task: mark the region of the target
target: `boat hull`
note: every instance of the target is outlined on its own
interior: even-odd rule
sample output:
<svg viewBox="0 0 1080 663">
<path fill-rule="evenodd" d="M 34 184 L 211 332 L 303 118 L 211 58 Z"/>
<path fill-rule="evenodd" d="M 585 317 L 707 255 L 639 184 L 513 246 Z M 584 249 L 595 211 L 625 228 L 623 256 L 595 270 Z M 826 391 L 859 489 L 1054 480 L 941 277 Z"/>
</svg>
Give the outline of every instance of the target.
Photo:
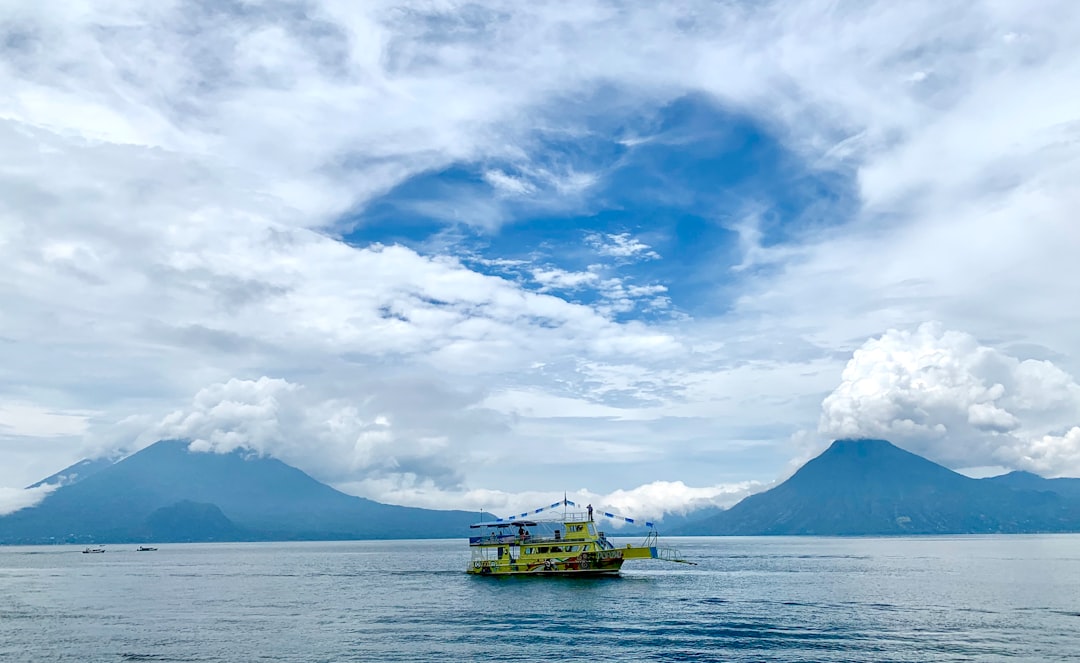
<svg viewBox="0 0 1080 663">
<path fill-rule="evenodd" d="M 618 575 L 625 558 L 622 550 L 606 550 L 598 552 L 587 553 L 567 558 L 550 557 L 541 559 L 493 560 L 474 560 L 466 571 L 475 575 L 572 575 L 576 576 L 587 575 Z"/>
<path fill-rule="evenodd" d="M 620 569 L 612 569 L 564 570 L 548 570 L 540 569 L 536 570 L 512 569 L 468 569 L 468 573 L 472 575 L 489 576 L 507 576 L 511 575 L 530 576 L 614 576 L 620 574 Z"/>
<path fill-rule="evenodd" d="M 472 575 L 496 577 L 511 576 L 523 576 L 568 577 L 614 577 L 620 575 L 620 570 L 552 571 L 509 571 L 487 572 L 469 570 L 468 573 Z"/>
</svg>

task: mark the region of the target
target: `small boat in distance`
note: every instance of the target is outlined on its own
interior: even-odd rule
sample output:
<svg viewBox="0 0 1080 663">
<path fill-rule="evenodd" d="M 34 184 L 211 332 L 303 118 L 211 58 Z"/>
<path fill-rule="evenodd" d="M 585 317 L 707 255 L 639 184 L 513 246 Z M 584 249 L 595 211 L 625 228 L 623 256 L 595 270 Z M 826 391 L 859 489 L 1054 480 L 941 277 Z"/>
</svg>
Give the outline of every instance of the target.
<svg viewBox="0 0 1080 663">
<path fill-rule="evenodd" d="M 137 551 L 157 551 L 158 549 L 159 548 L 147 546 L 142 546 L 140 545 L 137 549 Z"/>
<path fill-rule="evenodd" d="M 469 540 L 472 558 L 466 572 L 481 575 L 617 575 L 626 559 L 660 559 L 672 562 L 694 564 L 681 558 L 676 550 L 658 547 L 657 532 L 651 529 L 643 544 L 617 547 L 596 526 L 591 505 L 583 512 L 569 512 L 564 507 L 578 506 L 565 498 L 560 502 L 523 514 L 521 518 L 479 522 L 469 527 L 482 530 L 479 536 L 471 536 Z M 560 506 L 564 508 L 560 518 L 546 520 L 528 519 L 523 517 Z M 552 529 L 551 533 L 534 534 L 528 529 L 542 526 Z M 602 513 L 604 517 L 617 518 L 636 525 L 633 519 Z M 652 523 L 646 522 L 646 526 L 652 528 Z"/>
<path fill-rule="evenodd" d="M 106 552 L 104 548 L 100 546 L 94 547 L 88 547 L 81 551 L 85 554 L 96 553 L 104 553 Z"/>
</svg>

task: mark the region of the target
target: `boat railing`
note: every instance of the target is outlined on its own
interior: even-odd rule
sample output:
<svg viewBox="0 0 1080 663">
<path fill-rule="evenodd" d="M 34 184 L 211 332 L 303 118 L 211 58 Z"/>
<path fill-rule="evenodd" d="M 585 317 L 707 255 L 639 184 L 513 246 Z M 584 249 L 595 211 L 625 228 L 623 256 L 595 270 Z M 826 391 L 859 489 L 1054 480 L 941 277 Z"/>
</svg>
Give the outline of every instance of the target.
<svg viewBox="0 0 1080 663">
<path fill-rule="evenodd" d="M 470 544 L 475 545 L 510 544 L 553 544 L 557 545 L 565 542 L 576 543 L 594 540 L 592 536 L 568 537 L 557 537 L 545 535 L 536 535 L 520 536 L 516 534 L 508 534 L 500 535 L 488 534 L 490 535 L 473 536 L 469 538 Z"/>
<path fill-rule="evenodd" d="M 692 561 L 686 560 L 678 549 L 669 547 L 656 547 L 654 559 L 660 559 L 666 561 L 691 565 L 696 567 L 697 563 Z"/>
<path fill-rule="evenodd" d="M 562 517 L 563 522 L 586 522 L 590 520 L 588 511 L 574 512 L 567 511 Z"/>
</svg>

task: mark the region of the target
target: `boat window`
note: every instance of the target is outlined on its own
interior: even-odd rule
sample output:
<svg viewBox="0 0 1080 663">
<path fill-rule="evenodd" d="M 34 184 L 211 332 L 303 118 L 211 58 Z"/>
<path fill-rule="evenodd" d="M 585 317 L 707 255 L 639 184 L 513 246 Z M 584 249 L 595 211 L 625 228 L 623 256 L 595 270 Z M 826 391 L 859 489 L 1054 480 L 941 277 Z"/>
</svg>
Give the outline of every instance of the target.
<svg viewBox="0 0 1080 663">
<path fill-rule="evenodd" d="M 544 554 L 549 552 L 549 548 L 547 547 L 540 547 L 539 549 L 539 553 Z"/>
<path fill-rule="evenodd" d="M 504 548 L 500 546 L 498 549 L 498 558 L 500 559 L 503 557 L 504 553 Z"/>
</svg>

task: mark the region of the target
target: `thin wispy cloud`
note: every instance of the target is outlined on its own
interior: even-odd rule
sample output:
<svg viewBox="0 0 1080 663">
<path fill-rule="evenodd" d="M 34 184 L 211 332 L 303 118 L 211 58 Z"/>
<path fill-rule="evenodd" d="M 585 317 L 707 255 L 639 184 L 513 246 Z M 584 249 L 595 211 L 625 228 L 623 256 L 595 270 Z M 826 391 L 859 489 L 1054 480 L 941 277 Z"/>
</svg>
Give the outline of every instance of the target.
<svg viewBox="0 0 1080 663">
<path fill-rule="evenodd" d="M 593 246 L 600 255 L 626 259 L 651 260 L 662 257 L 648 245 L 626 232 L 622 233 L 602 235 L 598 233 L 590 233 L 586 238 L 587 242 Z"/>
</svg>

